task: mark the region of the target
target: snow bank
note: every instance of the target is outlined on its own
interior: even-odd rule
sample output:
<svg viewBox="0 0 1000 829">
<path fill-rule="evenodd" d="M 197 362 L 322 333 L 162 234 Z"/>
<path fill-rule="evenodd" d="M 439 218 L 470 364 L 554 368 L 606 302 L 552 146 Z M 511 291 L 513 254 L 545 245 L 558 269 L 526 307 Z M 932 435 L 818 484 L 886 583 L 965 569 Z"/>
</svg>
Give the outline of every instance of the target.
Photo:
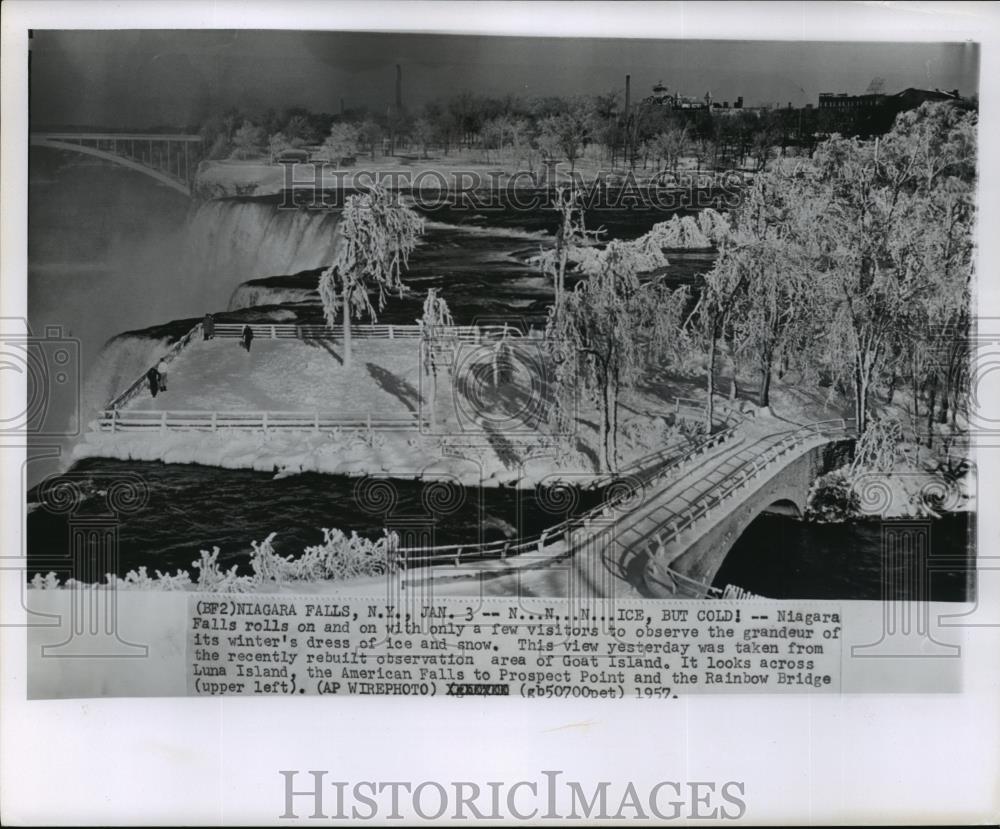
<svg viewBox="0 0 1000 829">
<path fill-rule="evenodd" d="M 442 230 L 461 233 L 469 235 L 501 238 L 522 239 L 536 241 L 553 241 L 553 236 L 546 230 L 529 230 L 513 227 L 485 226 L 462 224 L 456 224 L 427 220 L 424 227 L 429 230 Z"/>
<path fill-rule="evenodd" d="M 950 513 L 976 512 L 977 506 L 977 482 L 974 470 L 970 469 L 958 476 L 903 464 L 889 472 L 861 469 L 853 471 L 847 466 L 829 472 L 815 481 L 809 493 L 809 511 L 811 519 L 828 522 L 840 522 L 861 519 L 937 518 Z"/>
<path fill-rule="evenodd" d="M 357 477 L 369 475 L 411 479 L 451 477 L 468 486 L 511 486 L 531 488 L 544 477 L 550 484 L 559 472 L 578 482 L 580 476 L 593 476 L 591 468 L 567 468 L 550 458 L 527 457 L 520 463 L 503 462 L 490 447 L 479 448 L 474 458 L 443 454 L 438 438 L 403 432 L 377 432 L 370 438 L 363 432 L 315 432 L 282 430 L 267 432 L 239 431 L 225 432 L 169 431 L 165 433 L 90 432 L 74 451 L 74 460 L 93 457 L 172 463 L 193 463 L 231 469 L 251 469 L 283 476 L 309 471 Z"/>
<path fill-rule="evenodd" d="M 284 166 L 258 162 L 224 161 L 205 161 L 200 164 L 196 175 L 193 189 L 200 198 L 214 199 L 238 196 L 276 194 L 284 189 L 285 171 Z"/>
</svg>

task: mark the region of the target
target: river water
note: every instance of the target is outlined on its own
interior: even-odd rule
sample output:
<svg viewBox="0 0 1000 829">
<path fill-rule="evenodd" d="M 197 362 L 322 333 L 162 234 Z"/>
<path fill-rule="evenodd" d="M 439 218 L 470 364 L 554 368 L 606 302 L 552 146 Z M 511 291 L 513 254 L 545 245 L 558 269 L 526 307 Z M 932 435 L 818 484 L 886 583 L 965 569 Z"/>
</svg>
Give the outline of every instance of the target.
<svg viewBox="0 0 1000 829">
<path fill-rule="evenodd" d="M 974 536 L 973 515 L 957 514 L 926 522 L 908 520 L 862 521 L 838 524 L 815 524 L 775 515 L 762 515 L 749 525 L 730 552 L 714 580 L 717 587 L 734 584 L 759 595 L 785 599 L 890 599 L 899 600 L 967 601 L 974 593 L 973 571 L 976 553 L 969 540 Z M 895 557 L 884 554 L 897 548 L 893 543 L 900 535 L 914 532 L 929 533 L 928 558 L 923 566 L 911 556 Z M 923 588 L 911 577 L 910 566 L 919 565 L 927 579 Z"/>
<path fill-rule="evenodd" d="M 71 514 L 57 508 L 53 499 L 37 504 L 35 492 L 28 496 L 33 508 L 27 517 L 29 562 L 47 556 L 32 573 L 51 569 L 48 557 L 64 555 L 74 522 L 86 523 L 109 511 L 108 488 L 124 476 L 141 478 L 144 504 L 138 511 L 120 513 L 115 521 L 119 554 L 118 575 L 143 565 L 163 571 L 189 568 L 200 551 L 220 547 L 220 563 L 241 565 L 245 573 L 252 541 L 261 541 L 273 532 L 275 550 L 284 555 L 301 553 L 305 546 L 322 542 L 322 528 L 337 528 L 374 538 L 387 526 L 398 530 L 404 547 L 413 536 L 434 545 L 483 543 L 533 535 L 601 502 L 599 491 L 561 490 L 564 501 L 550 494 L 504 488 L 447 487 L 433 482 L 366 479 L 308 473 L 276 479 L 273 474 L 193 465 L 89 459 L 76 463 L 69 478 L 83 497 Z"/>
<path fill-rule="evenodd" d="M 93 364 L 104 342 L 118 333 L 225 308 L 234 289 L 243 282 L 313 269 L 297 280 L 283 276 L 284 284 L 315 285 L 316 269 L 328 261 L 332 214 L 313 211 L 277 211 L 276 199 L 246 199 L 207 203 L 194 210 L 175 194 L 133 173 L 91 165 L 69 165 L 51 158 L 32 169 L 29 209 L 29 319 L 34 329 L 57 323 L 82 342 L 84 372 Z M 357 501 L 355 479 L 308 474 L 278 480 L 259 472 L 93 459 L 77 464 L 71 471 L 87 495 L 82 513 L 100 508 L 104 482 L 127 470 L 142 476 L 150 490 L 149 502 L 139 513 L 123 516 L 118 525 L 119 575 L 144 564 L 152 569 L 189 568 L 201 549 L 221 548 L 220 560 L 228 565 L 247 561 L 251 542 L 276 531 L 276 549 L 287 555 L 320 541 L 324 525 L 374 536 L 397 519 L 427 521 L 419 482 L 397 481 L 395 514 L 371 513 Z M 495 322 L 499 318 L 539 322 L 551 297 L 551 287 L 527 260 L 550 242 L 557 218 L 551 210 L 520 210 L 504 205 L 487 211 L 445 207 L 426 212 L 429 230 L 411 259 L 406 282 L 411 291 L 403 300 L 393 299 L 381 315 L 382 322 L 410 323 L 418 316 L 427 287 L 443 291 L 458 323 Z M 716 580 L 773 597 L 849 599 L 881 597 L 881 530 L 865 524 L 815 525 L 767 516 L 757 520 L 738 542 Z M 569 514 L 553 514 L 530 493 L 492 489 L 465 491 L 465 507 L 437 517 L 433 529 L 435 543 L 473 543 L 540 531 Z M 34 505 L 27 519 L 30 575 L 52 569 L 52 560 L 67 555 L 71 519 L 45 505 Z M 608 238 L 633 238 L 676 211 L 620 210 L 588 211 L 588 227 L 606 227 Z M 958 556 L 968 555 L 970 532 L 965 519 L 948 518 L 933 523 L 934 545 Z M 672 253 L 667 277 L 677 284 L 694 284 L 713 260 L 706 251 Z M 936 596 L 944 600 L 965 599 L 967 581 L 958 568 L 936 576 Z M 593 505 L 595 493 L 578 493 L 569 512 Z M 52 471 L 43 465 L 29 466 L 29 483 Z"/>
</svg>

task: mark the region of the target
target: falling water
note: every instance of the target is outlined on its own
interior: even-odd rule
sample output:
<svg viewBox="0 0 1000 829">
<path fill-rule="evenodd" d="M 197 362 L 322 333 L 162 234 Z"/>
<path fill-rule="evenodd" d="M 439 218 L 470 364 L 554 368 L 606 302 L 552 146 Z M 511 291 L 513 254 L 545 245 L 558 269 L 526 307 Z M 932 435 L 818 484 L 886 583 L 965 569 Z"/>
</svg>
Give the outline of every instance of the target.
<svg viewBox="0 0 1000 829">
<path fill-rule="evenodd" d="M 236 286 L 249 279 L 319 267 L 330 259 L 336 240 L 336 213 L 281 209 L 277 204 L 246 200 L 223 200 L 194 205 L 177 192 L 133 171 L 45 151 L 32 154 L 30 161 L 28 322 L 33 333 L 54 326 L 79 346 L 82 390 L 84 425 L 123 376 L 129 375 L 162 345 L 159 333 L 151 343 L 139 343 L 137 337 L 113 340 L 118 334 L 225 309 Z M 64 467 L 70 440 L 62 440 L 63 458 L 59 464 L 43 463 L 28 468 L 30 480 Z M 70 421 L 73 395 L 53 402 L 52 421 Z"/>
</svg>

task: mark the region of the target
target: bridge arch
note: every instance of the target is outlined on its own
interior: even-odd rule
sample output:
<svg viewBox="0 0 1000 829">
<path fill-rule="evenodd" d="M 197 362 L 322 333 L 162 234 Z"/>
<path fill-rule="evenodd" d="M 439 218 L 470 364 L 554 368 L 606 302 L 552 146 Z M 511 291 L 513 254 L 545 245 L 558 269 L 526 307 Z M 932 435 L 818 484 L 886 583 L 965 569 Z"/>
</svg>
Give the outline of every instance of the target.
<svg viewBox="0 0 1000 829">
<path fill-rule="evenodd" d="M 88 140 L 96 143 L 109 137 L 93 137 L 85 136 L 78 140 L 74 138 L 33 133 L 30 137 L 30 145 L 61 151 L 78 153 L 101 159 L 148 176 L 190 198 L 192 194 L 190 185 L 179 177 L 121 154 L 103 149 L 82 142 Z M 165 137 L 161 140 L 167 141 L 176 140 L 171 137 Z M 177 140 L 192 141 L 189 136 Z M 138 140 L 148 140 L 144 137 Z"/>
<path fill-rule="evenodd" d="M 780 498 L 764 508 L 760 514 L 767 514 L 780 515 L 795 518 L 802 518 L 804 513 L 804 506 L 797 501 L 790 498 Z"/>
<path fill-rule="evenodd" d="M 704 584 L 712 584 L 726 557 L 750 524 L 763 514 L 772 513 L 800 518 L 805 511 L 811 484 L 823 470 L 823 447 L 815 447 L 778 470 L 761 486 L 733 505 L 724 518 L 712 526 L 700 537 L 692 540 L 678 556 L 669 562 L 670 569 Z"/>
</svg>

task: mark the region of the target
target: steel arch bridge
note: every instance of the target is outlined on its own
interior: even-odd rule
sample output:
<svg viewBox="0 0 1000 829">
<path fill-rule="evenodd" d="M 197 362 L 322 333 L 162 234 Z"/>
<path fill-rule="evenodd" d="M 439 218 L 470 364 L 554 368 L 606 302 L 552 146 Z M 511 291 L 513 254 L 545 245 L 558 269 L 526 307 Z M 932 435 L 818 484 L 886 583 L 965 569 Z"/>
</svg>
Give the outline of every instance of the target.
<svg viewBox="0 0 1000 829">
<path fill-rule="evenodd" d="M 94 157 L 131 169 L 148 176 L 190 198 L 192 194 L 191 184 L 201 156 L 201 137 L 196 135 L 174 134 L 100 133 L 31 132 L 29 139 L 29 145 L 63 151 L 80 153 Z"/>
</svg>

